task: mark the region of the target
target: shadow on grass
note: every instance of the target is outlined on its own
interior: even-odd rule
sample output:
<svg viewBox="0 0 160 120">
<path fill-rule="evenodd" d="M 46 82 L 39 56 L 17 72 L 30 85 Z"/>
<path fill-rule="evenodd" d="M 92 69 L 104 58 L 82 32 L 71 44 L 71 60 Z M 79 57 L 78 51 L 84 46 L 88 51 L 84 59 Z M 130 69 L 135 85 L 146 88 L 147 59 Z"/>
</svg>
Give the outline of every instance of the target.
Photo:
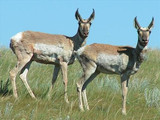
<svg viewBox="0 0 160 120">
<path fill-rule="evenodd" d="M 5 96 L 9 94 L 11 94 L 11 90 L 9 90 L 10 80 L 8 78 L 6 82 L 5 83 L 2 79 L 0 82 L 0 94 L 1 96 Z"/>
</svg>

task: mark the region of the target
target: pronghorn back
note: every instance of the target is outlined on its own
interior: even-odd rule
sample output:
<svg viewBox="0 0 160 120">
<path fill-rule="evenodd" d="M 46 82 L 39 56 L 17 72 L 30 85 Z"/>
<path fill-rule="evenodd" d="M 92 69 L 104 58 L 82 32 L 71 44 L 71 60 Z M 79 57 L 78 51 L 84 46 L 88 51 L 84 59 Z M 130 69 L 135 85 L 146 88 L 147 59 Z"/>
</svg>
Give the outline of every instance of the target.
<svg viewBox="0 0 160 120">
<path fill-rule="evenodd" d="M 105 68 L 107 73 L 108 72 L 121 74 L 120 73 L 122 72 L 127 68 L 128 64 L 127 64 L 129 60 L 130 59 L 132 58 L 135 51 L 135 49 L 129 46 L 116 46 L 105 44 L 90 44 L 92 45 L 85 46 L 81 48 L 77 51 L 77 54 L 79 59 L 86 58 L 86 60 L 94 61 L 97 65 L 97 68 L 103 73 Z M 101 66 L 103 66 L 103 69 L 101 69 Z M 134 52 L 129 52 L 132 51 Z M 106 68 L 104 67 L 106 66 Z M 133 65 L 132 66 L 133 68 Z"/>
<path fill-rule="evenodd" d="M 53 63 L 57 61 L 59 57 L 62 57 L 66 60 L 64 61 L 69 61 L 70 58 L 72 53 L 73 53 L 73 44 L 72 40 L 68 37 L 63 35 L 54 35 L 45 33 L 29 31 L 24 31 L 26 32 L 21 32 L 16 34 L 16 35 L 11 38 L 11 49 L 15 52 L 19 52 L 19 54 L 33 54 L 32 60 L 34 60 L 38 62 L 51 63 Z M 16 47 L 17 46 L 19 47 Z"/>
</svg>

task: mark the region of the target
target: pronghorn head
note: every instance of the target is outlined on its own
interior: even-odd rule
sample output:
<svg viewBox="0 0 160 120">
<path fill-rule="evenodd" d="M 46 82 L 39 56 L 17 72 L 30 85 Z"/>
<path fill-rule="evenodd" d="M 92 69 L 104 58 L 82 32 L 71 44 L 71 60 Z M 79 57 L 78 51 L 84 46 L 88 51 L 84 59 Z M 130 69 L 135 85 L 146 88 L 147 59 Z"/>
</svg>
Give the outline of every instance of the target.
<svg viewBox="0 0 160 120">
<path fill-rule="evenodd" d="M 76 19 L 78 20 L 79 26 L 78 30 L 79 34 L 82 38 L 84 38 L 88 37 L 89 31 L 91 25 L 91 21 L 93 20 L 95 16 L 95 12 L 93 8 L 93 11 L 89 18 L 87 19 L 82 19 L 82 18 L 79 13 L 78 10 L 78 8 L 75 14 Z"/>
<path fill-rule="evenodd" d="M 134 25 L 137 30 L 138 34 L 138 36 L 139 44 L 143 47 L 144 47 L 148 44 L 149 40 L 149 36 L 151 32 L 152 27 L 153 29 L 154 22 L 154 18 L 152 18 L 152 20 L 148 27 L 144 28 L 140 26 L 137 20 L 137 17 L 135 17 L 134 21 Z"/>
</svg>

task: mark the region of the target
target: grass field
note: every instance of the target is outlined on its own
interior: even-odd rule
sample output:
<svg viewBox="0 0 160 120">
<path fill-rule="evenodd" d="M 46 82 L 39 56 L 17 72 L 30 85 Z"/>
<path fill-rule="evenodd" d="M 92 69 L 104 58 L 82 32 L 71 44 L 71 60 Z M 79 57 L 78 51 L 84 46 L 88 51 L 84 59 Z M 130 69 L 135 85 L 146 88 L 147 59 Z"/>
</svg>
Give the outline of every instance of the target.
<svg viewBox="0 0 160 120">
<path fill-rule="evenodd" d="M 0 51 L 1 56 L 0 61 L 0 120 L 59 120 L 160 120 L 160 50 L 150 50 L 147 55 L 147 60 L 145 60 L 137 74 L 133 75 L 129 83 L 129 90 L 127 100 L 127 115 L 123 116 L 121 113 L 122 100 L 121 95 L 121 88 L 119 76 L 102 74 L 98 76 L 95 80 L 88 85 L 87 90 L 88 100 L 90 107 L 91 111 L 80 112 L 78 105 L 78 97 L 76 89 L 76 83 L 79 78 L 82 74 L 81 68 L 77 60 L 73 65 L 69 66 L 68 75 L 69 82 L 68 83 L 68 92 L 70 104 L 66 104 L 64 100 L 64 88 L 61 74 L 59 74 L 58 79 L 55 84 L 50 101 L 47 99 L 47 95 L 51 82 L 53 69 L 53 65 L 44 65 L 33 62 L 30 69 L 28 76 L 28 81 L 38 100 L 32 100 L 28 93 L 26 89 L 21 80 L 17 76 L 17 87 L 19 96 L 19 100 L 15 100 L 12 95 L 12 89 L 11 84 L 9 80 L 9 71 L 14 67 L 16 62 L 16 58 L 14 54 L 10 50 L 5 48 L 1 48 Z"/>
</svg>

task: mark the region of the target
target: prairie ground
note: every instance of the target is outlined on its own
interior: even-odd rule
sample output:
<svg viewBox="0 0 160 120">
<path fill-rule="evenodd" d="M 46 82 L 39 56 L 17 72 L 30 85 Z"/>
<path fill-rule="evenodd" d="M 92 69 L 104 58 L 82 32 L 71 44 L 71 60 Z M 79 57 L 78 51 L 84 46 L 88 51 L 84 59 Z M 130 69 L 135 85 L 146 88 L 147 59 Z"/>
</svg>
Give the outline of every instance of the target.
<svg viewBox="0 0 160 120">
<path fill-rule="evenodd" d="M 5 120 L 57 120 L 160 120 L 160 50 L 149 50 L 146 60 L 142 64 L 140 70 L 136 74 L 132 76 L 129 82 L 129 89 L 127 99 L 127 115 L 125 116 L 121 114 L 121 108 L 122 104 L 120 80 L 119 76 L 115 75 L 111 75 L 101 74 L 95 79 L 87 86 L 87 92 L 88 100 L 90 107 L 90 111 L 80 112 L 78 105 L 78 97 L 76 89 L 76 83 L 82 74 L 82 69 L 77 60 L 73 65 L 69 65 L 68 76 L 68 93 L 70 104 L 65 103 L 64 98 L 64 87 L 61 74 L 59 74 L 58 78 L 55 84 L 52 92 L 51 99 L 48 99 L 47 95 L 49 88 L 51 84 L 52 74 L 54 66 L 52 65 L 47 65 L 39 64 L 35 62 L 32 63 L 30 70 L 28 74 L 28 80 L 29 84 L 36 96 L 38 100 L 33 100 L 29 95 L 25 87 L 18 76 L 16 81 L 19 98 L 18 100 L 14 100 L 12 93 L 12 87 L 9 78 L 9 71 L 15 66 L 16 62 L 16 58 L 12 51 L 5 48 L 1 48 L 0 51 L 1 56 L 0 61 L 0 119 Z"/>
</svg>

